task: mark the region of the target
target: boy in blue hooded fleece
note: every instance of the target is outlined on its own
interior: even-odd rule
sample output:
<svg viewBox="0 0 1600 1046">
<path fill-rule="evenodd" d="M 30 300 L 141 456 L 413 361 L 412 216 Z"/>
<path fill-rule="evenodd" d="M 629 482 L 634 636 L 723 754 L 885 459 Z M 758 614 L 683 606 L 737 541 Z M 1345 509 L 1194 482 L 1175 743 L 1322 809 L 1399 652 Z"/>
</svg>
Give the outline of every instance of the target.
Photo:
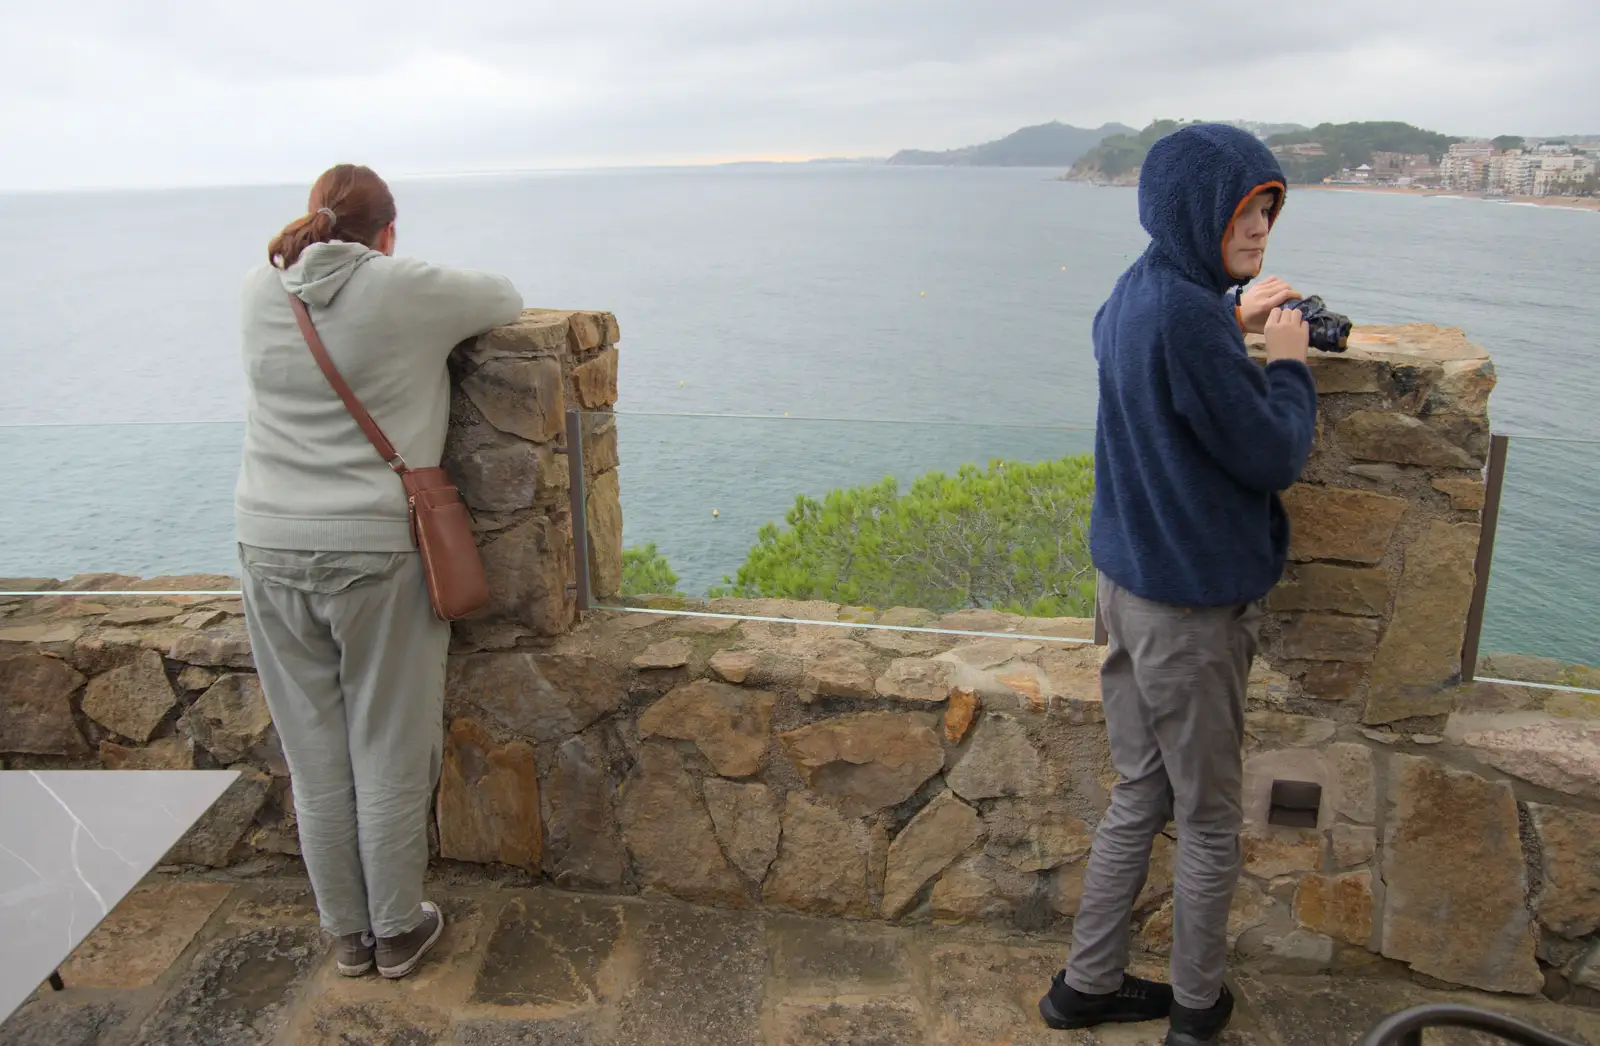
<svg viewBox="0 0 1600 1046">
<path fill-rule="evenodd" d="M 1070 961 L 1039 1005 L 1046 1022 L 1057 1029 L 1170 1017 L 1169 1045 L 1212 1042 L 1227 1024 L 1234 1003 L 1223 982 L 1227 953 L 1226 924 L 1240 866 L 1242 759 L 1246 683 L 1258 641 L 1261 600 L 1280 579 L 1287 556 L 1289 525 L 1277 493 L 1295 482 L 1308 457 L 1315 429 L 1316 392 L 1305 360 L 1310 336 L 1300 312 L 1278 308 L 1296 292 L 1275 278 L 1231 298 L 1231 292 L 1259 276 L 1268 234 L 1284 200 L 1286 179 L 1271 152 L 1249 133 L 1227 126 L 1197 123 L 1156 142 L 1142 166 L 1138 195 L 1140 220 L 1152 243 L 1120 279 L 1092 325 L 1100 392 L 1095 456 L 1096 486 L 1090 541 L 1109 646 L 1101 671 L 1104 708 L 1117 784 L 1088 861 Z M 1171 987 L 1128 976 L 1130 912 L 1147 879 L 1151 844 L 1171 817 L 1178 825 Z M 1264 369 L 1248 358 L 1243 332 L 1265 333 L 1269 361 Z"/>
</svg>

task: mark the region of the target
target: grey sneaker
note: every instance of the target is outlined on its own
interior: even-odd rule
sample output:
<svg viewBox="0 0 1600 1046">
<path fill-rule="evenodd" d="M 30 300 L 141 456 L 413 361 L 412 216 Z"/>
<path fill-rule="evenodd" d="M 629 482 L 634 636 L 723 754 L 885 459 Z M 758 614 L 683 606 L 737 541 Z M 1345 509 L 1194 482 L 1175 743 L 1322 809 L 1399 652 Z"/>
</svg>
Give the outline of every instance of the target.
<svg viewBox="0 0 1600 1046">
<path fill-rule="evenodd" d="M 423 919 L 414 929 L 398 936 L 381 938 L 377 942 L 377 964 L 380 976 L 393 980 L 406 976 L 416 968 L 425 954 L 436 944 L 442 935 L 445 921 L 440 909 L 431 902 L 425 901 L 421 903 Z"/>
<path fill-rule="evenodd" d="M 359 977 L 369 972 L 374 967 L 375 939 L 369 930 L 337 937 L 336 963 L 339 974 L 346 977 Z"/>
</svg>

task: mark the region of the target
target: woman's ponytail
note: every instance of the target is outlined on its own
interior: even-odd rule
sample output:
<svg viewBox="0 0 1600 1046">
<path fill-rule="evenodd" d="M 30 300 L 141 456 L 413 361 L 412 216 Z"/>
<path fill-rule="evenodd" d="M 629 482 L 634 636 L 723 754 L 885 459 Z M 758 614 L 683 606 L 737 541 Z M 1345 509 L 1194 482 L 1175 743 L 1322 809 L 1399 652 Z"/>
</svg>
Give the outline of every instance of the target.
<svg viewBox="0 0 1600 1046">
<path fill-rule="evenodd" d="M 290 222 L 268 245 L 269 262 L 281 269 L 295 265 L 302 252 L 312 244 L 337 240 L 360 243 L 373 248 L 381 232 L 396 219 L 396 209 L 392 195 L 385 182 L 368 167 L 343 164 L 329 169 L 318 178 L 311 191 L 306 214 Z"/>
</svg>

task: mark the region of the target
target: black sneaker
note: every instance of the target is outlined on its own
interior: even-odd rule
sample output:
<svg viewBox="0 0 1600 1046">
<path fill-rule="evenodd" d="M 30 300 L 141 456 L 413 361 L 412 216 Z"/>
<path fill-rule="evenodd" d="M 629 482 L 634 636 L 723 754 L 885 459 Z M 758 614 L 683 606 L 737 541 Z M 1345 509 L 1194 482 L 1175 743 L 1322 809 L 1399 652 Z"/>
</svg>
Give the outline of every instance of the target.
<svg viewBox="0 0 1600 1046">
<path fill-rule="evenodd" d="M 1221 989 L 1217 1002 L 1207 1009 L 1191 1009 L 1175 1002 L 1171 1006 L 1170 1027 L 1165 1041 L 1167 1046 L 1200 1046 L 1214 1042 L 1227 1026 L 1234 1008 L 1234 998 L 1225 984 Z"/>
<path fill-rule="evenodd" d="M 1126 974 L 1120 988 L 1112 993 L 1094 994 L 1079 992 L 1065 982 L 1065 971 L 1060 971 L 1054 977 L 1050 991 L 1040 1000 L 1039 1009 L 1047 1027 L 1058 1030 L 1077 1029 L 1108 1023 L 1136 1023 L 1167 1019 L 1174 1008 L 1172 988 L 1167 984 L 1145 980 Z"/>
</svg>

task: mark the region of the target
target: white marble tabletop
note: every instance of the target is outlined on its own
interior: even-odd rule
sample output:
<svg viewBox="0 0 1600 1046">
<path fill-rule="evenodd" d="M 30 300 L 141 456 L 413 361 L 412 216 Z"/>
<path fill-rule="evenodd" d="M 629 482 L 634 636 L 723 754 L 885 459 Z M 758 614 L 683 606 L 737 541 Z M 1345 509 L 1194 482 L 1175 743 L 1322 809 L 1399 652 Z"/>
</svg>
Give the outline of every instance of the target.
<svg viewBox="0 0 1600 1046">
<path fill-rule="evenodd" d="M 200 818 L 239 775 L 233 771 L 0 771 L 0 1022 L 27 999 Z"/>
</svg>

